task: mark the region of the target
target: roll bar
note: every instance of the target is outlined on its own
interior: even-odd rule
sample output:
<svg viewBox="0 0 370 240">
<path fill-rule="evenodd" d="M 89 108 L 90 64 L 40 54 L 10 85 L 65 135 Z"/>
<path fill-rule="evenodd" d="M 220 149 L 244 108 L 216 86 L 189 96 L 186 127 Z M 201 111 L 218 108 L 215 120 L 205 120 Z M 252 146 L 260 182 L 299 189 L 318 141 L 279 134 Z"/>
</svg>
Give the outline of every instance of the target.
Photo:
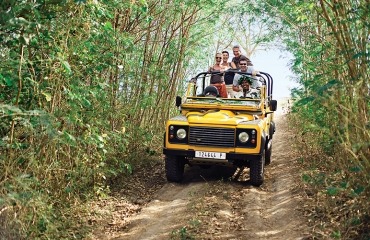
<svg viewBox="0 0 370 240">
<path fill-rule="evenodd" d="M 207 76 L 216 75 L 221 75 L 225 73 L 234 73 L 239 74 L 245 76 L 252 76 L 252 74 L 243 72 L 241 72 L 237 69 L 229 69 L 223 72 L 217 71 L 213 71 L 201 72 L 199 73 L 194 77 L 190 80 L 196 82 L 199 78 L 202 79 L 202 80 L 203 89 L 205 85 L 205 79 Z M 273 84 L 273 79 L 270 74 L 263 72 L 259 72 L 259 73 L 254 76 L 256 76 L 261 78 L 265 81 L 264 82 L 263 84 L 267 86 L 267 96 L 268 100 L 272 100 Z"/>
</svg>

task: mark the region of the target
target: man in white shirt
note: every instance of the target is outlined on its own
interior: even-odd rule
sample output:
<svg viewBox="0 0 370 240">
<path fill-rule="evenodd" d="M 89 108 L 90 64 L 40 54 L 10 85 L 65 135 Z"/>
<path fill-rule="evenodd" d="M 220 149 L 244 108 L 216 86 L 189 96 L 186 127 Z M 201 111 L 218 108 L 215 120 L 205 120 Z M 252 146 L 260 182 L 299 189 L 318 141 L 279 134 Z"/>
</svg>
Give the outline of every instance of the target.
<svg viewBox="0 0 370 240">
<path fill-rule="evenodd" d="M 251 87 L 251 85 L 254 79 L 248 76 L 242 76 L 239 80 L 239 85 L 241 86 L 242 90 L 242 92 L 240 98 L 244 98 L 259 99 L 260 97 L 260 91 Z"/>
<path fill-rule="evenodd" d="M 256 75 L 256 71 L 254 70 L 253 66 L 247 66 L 247 59 L 245 58 L 241 58 L 240 61 L 239 65 L 240 67 L 240 72 L 249 73 L 253 75 L 254 76 Z M 235 74 L 233 82 L 233 90 L 236 92 L 240 92 L 242 89 L 240 87 L 239 81 L 240 79 L 243 75 L 236 73 Z M 251 86 L 252 88 L 256 88 L 260 87 L 260 84 L 258 82 L 258 80 L 253 77 L 253 80 Z"/>
</svg>

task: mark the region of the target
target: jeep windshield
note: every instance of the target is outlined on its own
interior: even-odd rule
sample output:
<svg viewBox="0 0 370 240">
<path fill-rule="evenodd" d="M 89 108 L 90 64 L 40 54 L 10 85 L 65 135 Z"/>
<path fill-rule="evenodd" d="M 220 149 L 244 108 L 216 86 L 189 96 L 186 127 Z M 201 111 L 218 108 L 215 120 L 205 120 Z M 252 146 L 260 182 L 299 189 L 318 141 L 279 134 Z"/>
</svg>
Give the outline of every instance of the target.
<svg viewBox="0 0 370 240">
<path fill-rule="evenodd" d="M 187 97 L 186 103 L 193 104 L 203 104 L 205 103 L 217 105 L 222 104 L 232 105 L 253 106 L 257 106 L 261 103 L 261 99 L 251 99 L 247 98 L 243 99 L 231 98 L 211 97 L 201 97 L 197 96 L 195 97 Z"/>
</svg>

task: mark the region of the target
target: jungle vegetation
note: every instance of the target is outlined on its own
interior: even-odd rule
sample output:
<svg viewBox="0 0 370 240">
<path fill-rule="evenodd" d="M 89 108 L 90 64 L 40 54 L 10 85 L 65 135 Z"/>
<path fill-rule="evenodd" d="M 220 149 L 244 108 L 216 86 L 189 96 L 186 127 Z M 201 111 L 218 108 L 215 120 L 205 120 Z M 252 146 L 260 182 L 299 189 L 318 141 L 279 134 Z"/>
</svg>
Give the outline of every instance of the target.
<svg viewBox="0 0 370 240">
<path fill-rule="evenodd" d="M 31 0 L 3 0 L 0 4 L 0 232 L 5 239 L 40 239 L 83 238 L 87 230 L 81 227 L 76 214 L 89 199 L 109 194 L 108 180 L 123 174 L 129 175 L 135 165 L 149 156 L 161 153 L 164 121 L 175 113 L 174 97 L 182 93 L 185 81 L 197 70 L 207 68 L 216 51 L 231 47 L 234 42 L 239 42 L 251 57 L 257 49 L 281 48 L 293 54 L 291 66 L 301 87 L 292 91 L 293 107 L 290 119 L 298 136 L 297 146 L 302 152 L 302 173 L 302 181 L 314 189 L 314 198 L 323 203 L 316 217 L 322 224 L 314 229 L 318 237 L 323 237 L 324 229 L 330 227 L 330 237 L 350 239 L 369 236 L 370 209 L 369 204 L 370 192 L 369 53 L 370 42 L 369 17 L 369 0 L 309 0 L 256 0 L 252 1 L 232 0 Z"/>
</svg>

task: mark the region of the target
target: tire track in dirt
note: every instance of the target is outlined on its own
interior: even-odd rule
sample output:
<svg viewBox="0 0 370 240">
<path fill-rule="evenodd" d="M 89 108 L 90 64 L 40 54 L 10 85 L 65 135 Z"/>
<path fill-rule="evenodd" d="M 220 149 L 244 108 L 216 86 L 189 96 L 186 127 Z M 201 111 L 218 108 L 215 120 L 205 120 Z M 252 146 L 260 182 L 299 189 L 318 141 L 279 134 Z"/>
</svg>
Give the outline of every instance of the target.
<svg viewBox="0 0 370 240">
<path fill-rule="evenodd" d="M 188 205 L 193 191 L 198 191 L 198 189 L 202 187 L 201 183 L 190 184 L 186 185 L 181 185 L 169 183 L 157 192 L 155 199 L 148 204 L 138 215 L 132 217 L 130 223 L 127 227 L 128 231 L 124 233 L 119 234 L 119 237 L 115 238 L 120 240 L 129 239 L 169 239 L 169 234 L 172 230 L 180 227 L 187 211 L 187 205 Z"/>
<path fill-rule="evenodd" d="M 289 127 L 284 115 L 277 116 L 276 124 L 278 129 L 274 137 L 273 142 L 274 146 L 271 165 L 267 168 L 268 176 L 266 184 L 267 189 L 266 193 L 266 208 L 264 213 L 264 217 L 269 227 L 262 233 L 263 239 L 300 239 L 305 238 L 307 230 L 305 220 L 302 215 L 298 210 L 302 204 L 302 199 L 298 192 L 300 192 L 299 187 L 300 178 L 298 166 L 296 162 L 297 157 L 292 148 L 294 137 L 293 133 L 289 131 Z"/>
<path fill-rule="evenodd" d="M 265 182 L 260 188 L 255 188 L 248 183 L 249 170 L 243 170 L 239 176 L 226 180 L 221 179 L 219 169 L 186 168 L 183 184 L 166 183 L 156 194 L 153 199 L 137 214 L 126 220 L 130 222 L 124 229 L 107 238 L 119 240 L 132 239 L 169 239 L 173 237 L 180 238 L 177 230 L 186 228 L 184 233 L 197 239 L 305 239 L 307 229 L 305 221 L 298 209 L 302 201 L 299 194 L 299 172 L 296 166 L 296 157 L 292 148 L 294 137 L 290 131 L 284 115 L 276 115 L 276 122 L 277 130 L 273 140 L 272 163 L 266 167 Z"/>
</svg>

